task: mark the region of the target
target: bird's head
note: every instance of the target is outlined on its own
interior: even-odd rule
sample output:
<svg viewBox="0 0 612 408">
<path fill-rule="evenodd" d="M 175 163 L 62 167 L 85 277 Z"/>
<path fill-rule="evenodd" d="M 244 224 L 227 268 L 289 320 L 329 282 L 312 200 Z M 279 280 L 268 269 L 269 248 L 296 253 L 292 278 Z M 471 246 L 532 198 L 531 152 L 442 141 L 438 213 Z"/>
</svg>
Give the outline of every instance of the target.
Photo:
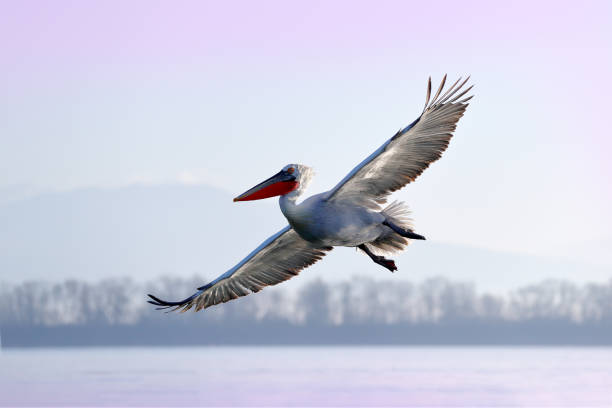
<svg viewBox="0 0 612 408">
<path fill-rule="evenodd" d="M 284 167 L 276 174 L 252 188 L 232 200 L 235 201 L 246 201 L 257 200 L 277 196 L 285 195 L 293 192 L 297 197 L 305 189 L 313 174 L 312 169 L 308 166 L 297 164 L 289 164 Z"/>
</svg>

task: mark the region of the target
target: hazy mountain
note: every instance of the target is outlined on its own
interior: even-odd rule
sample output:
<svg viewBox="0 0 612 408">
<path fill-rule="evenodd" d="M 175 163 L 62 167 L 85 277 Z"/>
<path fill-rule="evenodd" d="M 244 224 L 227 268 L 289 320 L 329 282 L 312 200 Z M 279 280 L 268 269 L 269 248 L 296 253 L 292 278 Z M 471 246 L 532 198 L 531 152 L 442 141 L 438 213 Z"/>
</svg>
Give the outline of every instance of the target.
<svg viewBox="0 0 612 408">
<path fill-rule="evenodd" d="M 204 186 L 171 185 L 149 186 L 135 185 L 127 187 L 110 189 L 85 189 L 41 195 L 0 204 L 0 280 L 17 282 L 29 279 L 60 279 L 71 277 L 88 280 L 114 276 L 130 276 L 137 280 L 149 279 L 159 275 L 191 276 L 195 273 L 212 278 L 230 268 L 266 238 L 286 225 L 275 200 L 232 204 L 232 197 L 224 191 Z M 446 276 L 452 279 L 475 282 L 478 289 L 493 291 L 512 288 L 548 278 L 560 278 L 578 282 L 608 280 L 612 275 L 610 268 L 520 254 L 497 252 L 482 249 L 439 243 L 429 236 L 429 241 L 415 243 L 404 253 L 395 258 L 400 269 L 394 276 L 351 248 L 339 248 L 288 284 L 287 288 L 294 288 L 315 278 L 330 280 L 346 279 L 356 273 L 379 278 L 419 280 L 434 276 Z"/>
</svg>

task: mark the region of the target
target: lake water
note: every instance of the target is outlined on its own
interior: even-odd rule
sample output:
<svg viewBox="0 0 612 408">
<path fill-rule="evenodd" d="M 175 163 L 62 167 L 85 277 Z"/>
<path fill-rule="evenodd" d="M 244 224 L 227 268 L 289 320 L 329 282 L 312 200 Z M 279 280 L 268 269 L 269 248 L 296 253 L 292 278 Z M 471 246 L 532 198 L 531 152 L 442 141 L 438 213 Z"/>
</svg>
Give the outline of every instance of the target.
<svg viewBox="0 0 612 408">
<path fill-rule="evenodd" d="M 0 354 L 0 406 L 336 406 L 612 406 L 612 348 L 534 348 L 416 347 L 187 347 L 179 348 L 4 349 Z"/>
</svg>

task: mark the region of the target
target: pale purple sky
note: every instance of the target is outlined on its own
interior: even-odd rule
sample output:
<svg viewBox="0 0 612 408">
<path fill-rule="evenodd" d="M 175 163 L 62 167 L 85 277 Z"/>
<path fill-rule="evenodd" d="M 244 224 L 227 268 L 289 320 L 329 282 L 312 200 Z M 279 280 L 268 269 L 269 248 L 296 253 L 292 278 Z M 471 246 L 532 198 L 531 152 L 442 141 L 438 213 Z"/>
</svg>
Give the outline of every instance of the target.
<svg viewBox="0 0 612 408">
<path fill-rule="evenodd" d="M 440 240 L 496 249 L 584 259 L 612 266 L 609 248 L 612 243 L 612 172 L 608 106 L 611 93 L 612 51 L 611 2 L 600 2 L 306 2 L 0 1 L 0 139 L 0 192 L 64 190 L 89 186 L 117 186 L 137 182 L 159 183 L 171 181 L 213 184 L 236 194 L 291 161 L 312 165 L 318 171 L 315 190 L 328 189 L 396 130 L 414 119 L 421 109 L 427 76 L 472 74 L 476 96 L 443 159 L 397 197 L 410 202 L 419 227 Z"/>
</svg>

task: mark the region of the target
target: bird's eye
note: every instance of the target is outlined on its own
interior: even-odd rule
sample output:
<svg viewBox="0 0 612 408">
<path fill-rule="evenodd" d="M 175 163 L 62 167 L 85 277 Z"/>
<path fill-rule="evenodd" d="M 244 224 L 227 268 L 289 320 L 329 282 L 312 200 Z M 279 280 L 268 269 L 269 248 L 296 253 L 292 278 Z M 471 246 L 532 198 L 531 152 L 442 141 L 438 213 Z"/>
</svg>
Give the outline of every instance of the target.
<svg viewBox="0 0 612 408">
<path fill-rule="evenodd" d="M 295 170 L 294 167 L 291 167 L 286 170 L 290 173 L 294 173 Z"/>
</svg>

